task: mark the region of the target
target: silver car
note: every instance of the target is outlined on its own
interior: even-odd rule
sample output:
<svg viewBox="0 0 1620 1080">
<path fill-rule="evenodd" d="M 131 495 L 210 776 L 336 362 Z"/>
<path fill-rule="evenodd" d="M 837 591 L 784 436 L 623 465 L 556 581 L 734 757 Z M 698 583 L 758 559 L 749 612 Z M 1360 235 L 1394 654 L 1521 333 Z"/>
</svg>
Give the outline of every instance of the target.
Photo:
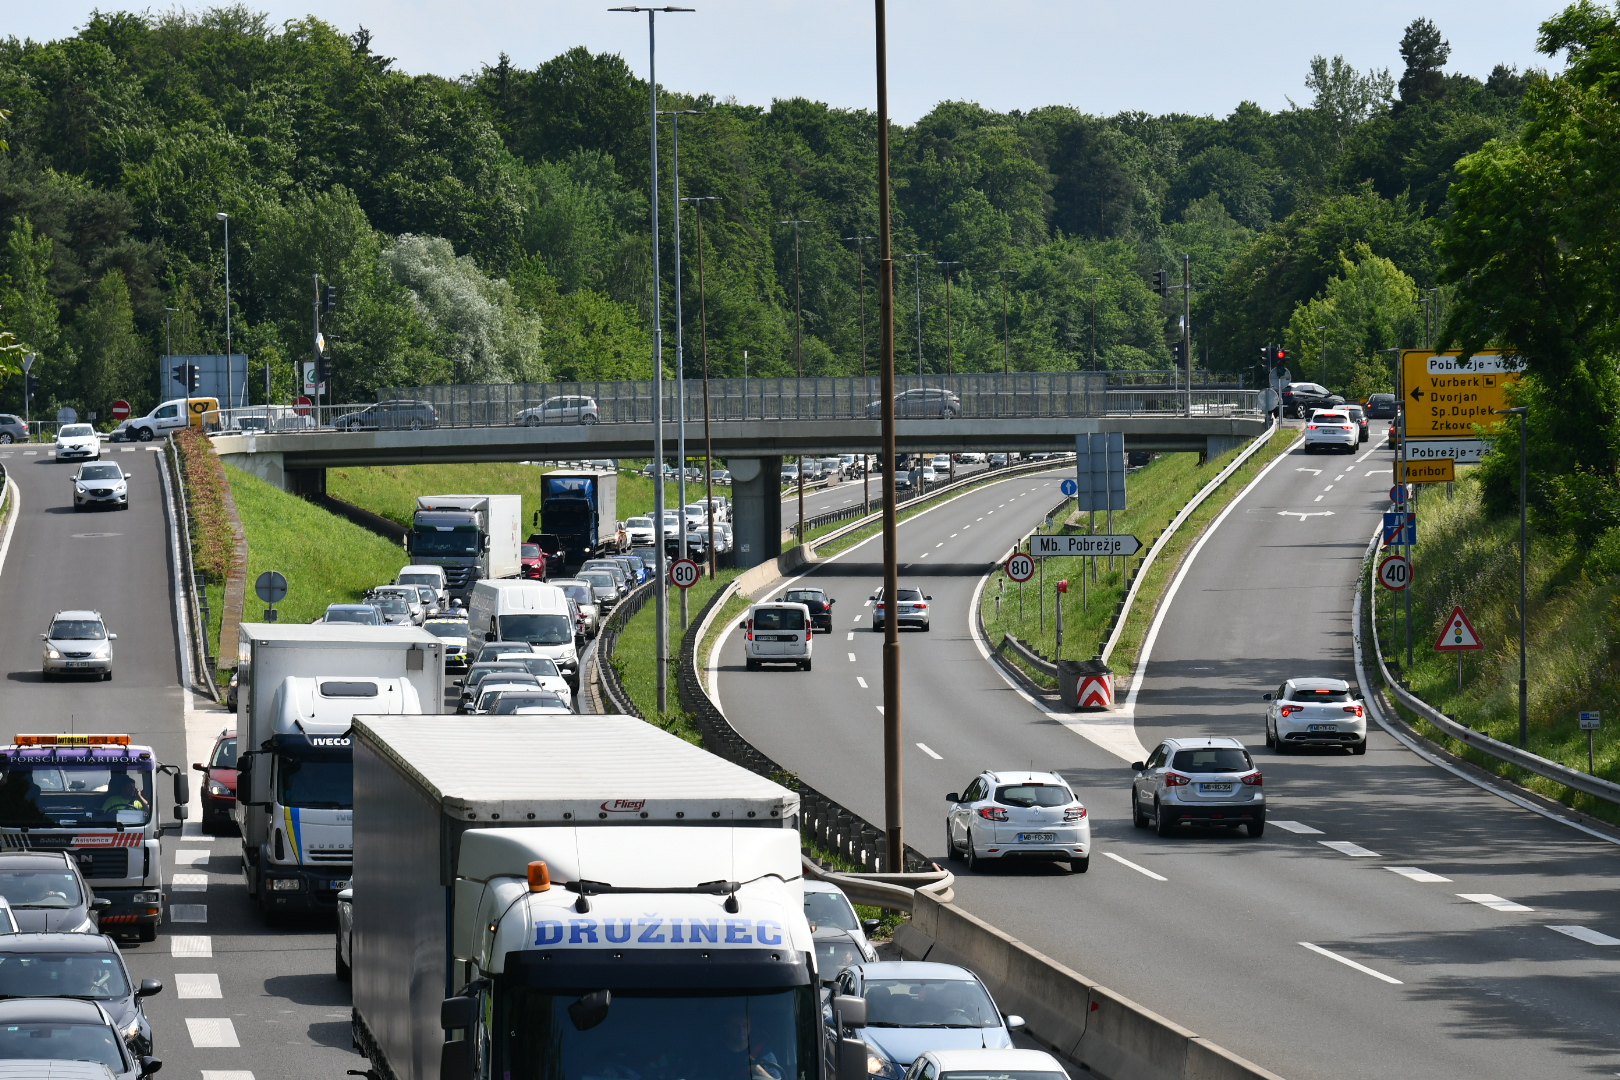
<svg viewBox="0 0 1620 1080">
<path fill-rule="evenodd" d="M 1266 720 L 1266 745 L 1285 755 L 1296 747 L 1312 745 L 1347 748 L 1352 754 L 1365 755 L 1367 746 L 1366 710 L 1346 681 L 1336 679 L 1305 678 L 1286 680 L 1275 693 L 1263 695 L 1263 700 L 1270 702 Z"/>
<path fill-rule="evenodd" d="M 43 679 L 48 680 L 64 675 L 94 675 L 97 679 L 110 680 L 112 676 L 112 642 L 118 636 L 107 631 L 100 613 L 92 610 L 67 610 L 56 613 L 47 632 L 40 635 L 44 642 L 42 666 Z"/>
<path fill-rule="evenodd" d="M 613 576 L 605 570 L 581 571 L 577 576 L 579 580 L 591 586 L 599 613 L 608 613 L 618 600 L 619 590 Z"/>
<path fill-rule="evenodd" d="M 516 423 L 528 426 L 563 424 L 596 424 L 600 419 L 599 405 L 594 398 L 581 396 L 560 396 L 547 399 L 539 406 L 524 410 L 517 415 Z"/>
<path fill-rule="evenodd" d="M 581 632 L 585 638 L 594 638 L 599 628 L 600 614 L 597 606 L 595 593 L 590 583 L 577 579 L 554 580 L 550 583 L 562 589 L 575 604 L 580 618 Z"/>
<path fill-rule="evenodd" d="M 73 478 L 75 512 L 90 506 L 102 506 L 120 510 L 128 510 L 128 477 L 117 463 L 97 463 L 83 463 Z"/>
<path fill-rule="evenodd" d="M 382 610 L 386 625 L 421 625 L 427 615 L 421 595 L 415 586 L 385 586 L 372 589 L 367 599 Z M 398 609 L 402 603 L 404 614 L 403 620 Z"/>
<path fill-rule="evenodd" d="M 898 627 L 914 626 L 926 632 L 930 629 L 929 603 L 932 599 L 931 595 L 925 595 L 919 590 L 911 588 L 901 588 L 897 590 L 896 621 Z M 886 604 L 882 588 L 869 598 L 872 603 L 871 625 L 874 631 L 884 630 L 886 618 Z"/>
<path fill-rule="evenodd" d="M 1132 806 L 1133 824 L 1142 829 L 1153 823 L 1159 836 L 1173 836 L 1180 825 L 1246 827 L 1251 839 L 1263 835 L 1265 818 L 1265 797 L 1262 776 L 1242 742 L 1229 737 L 1170 738 L 1161 743 L 1145 762 L 1133 763 Z"/>
</svg>

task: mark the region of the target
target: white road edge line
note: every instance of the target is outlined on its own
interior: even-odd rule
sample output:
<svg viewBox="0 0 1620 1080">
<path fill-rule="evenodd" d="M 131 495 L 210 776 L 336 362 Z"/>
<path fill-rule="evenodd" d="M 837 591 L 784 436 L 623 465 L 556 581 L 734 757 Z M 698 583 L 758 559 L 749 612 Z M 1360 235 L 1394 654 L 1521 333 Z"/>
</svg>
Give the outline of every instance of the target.
<svg viewBox="0 0 1620 1080">
<path fill-rule="evenodd" d="M 1605 946 L 1613 946 L 1620 945 L 1620 940 L 1587 927 L 1576 925 L 1548 925 L 1549 929 L 1592 945 Z"/>
<path fill-rule="evenodd" d="M 1160 882 L 1167 882 L 1167 878 L 1126 859 L 1110 851 L 1103 851 L 1103 855 L 1143 875 Z"/>
<path fill-rule="evenodd" d="M 936 752 L 926 744 L 918 741 L 915 745 L 926 754 L 935 760 L 943 760 L 943 756 Z"/>
<path fill-rule="evenodd" d="M 1351 959 L 1309 942 L 1298 942 L 1298 944 L 1314 952 L 1393 985 L 1405 985 L 1400 980 L 1357 962 Z"/>
<path fill-rule="evenodd" d="M 1505 912 L 1530 912 L 1535 909 L 1493 894 L 1483 893 L 1475 894 L 1456 894 L 1461 898 L 1487 907 L 1493 910 Z"/>
<path fill-rule="evenodd" d="M 158 465 L 164 497 L 164 508 L 168 527 L 174 616 L 177 628 L 183 690 L 189 695 L 193 690 L 194 682 L 191 650 L 193 645 L 190 624 L 186 614 L 183 590 L 181 582 L 183 564 L 179 548 L 178 529 L 171 479 L 167 467 L 166 451 L 160 451 L 165 457 Z"/>
</svg>

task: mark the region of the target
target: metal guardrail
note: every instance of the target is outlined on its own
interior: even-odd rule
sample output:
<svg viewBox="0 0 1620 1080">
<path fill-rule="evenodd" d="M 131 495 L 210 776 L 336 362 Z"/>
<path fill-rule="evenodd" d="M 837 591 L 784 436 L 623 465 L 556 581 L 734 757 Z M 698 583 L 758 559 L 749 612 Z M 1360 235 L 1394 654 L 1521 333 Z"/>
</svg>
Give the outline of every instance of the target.
<svg viewBox="0 0 1620 1080">
<path fill-rule="evenodd" d="M 657 581 L 649 579 L 621 599 L 605 619 L 596 641 L 595 656 L 601 686 L 613 713 L 648 719 L 637 707 L 623 685 L 619 674 L 612 661 L 618 639 L 626 623 L 644 607 L 653 594 Z"/>
</svg>

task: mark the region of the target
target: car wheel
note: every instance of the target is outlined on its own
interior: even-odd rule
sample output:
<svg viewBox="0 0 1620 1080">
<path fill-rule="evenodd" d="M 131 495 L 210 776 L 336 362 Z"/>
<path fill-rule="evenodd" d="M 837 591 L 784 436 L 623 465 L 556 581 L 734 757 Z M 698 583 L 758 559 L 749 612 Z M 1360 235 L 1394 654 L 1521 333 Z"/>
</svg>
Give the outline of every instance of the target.
<svg viewBox="0 0 1620 1080">
<path fill-rule="evenodd" d="M 1083 874 L 1087 872 L 1089 868 L 1090 860 L 1089 856 L 1079 857 L 1069 860 L 1069 872 L 1072 874 Z"/>
<path fill-rule="evenodd" d="M 1265 745 L 1269 748 L 1275 748 L 1278 743 L 1268 720 L 1265 731 Z"/>
<path fill-rule="evenodd" d="M 410 424 L 410 429 L 414 431 L 418 431 L 422 429 L 424 423 L 419 419 L 413 419 Z"/>
<path fill-rule="evenodd" d="M 801 669 L 807 672 L 812 670 L 812 660 L 808 658 L 803 661 L 802 660 Z"/>
<path fill-rule="evenodd" d="M 1289 743 L 1280 737 L 1280 733 L 1275 736 L 1273 745 L 1275 752 L 1279 755 L 1288 755 L 1293 749 Z"/>
<path fill-rule="evenodd" d="M 0 444 L 8 445 L 14 442 L 14 438 L 9 432 L 0 433 Z"/>
<path fill-rule="evenodd" d="M 984 873 L 988 871 L 987 861 L 977 855 L 970 832 L 968 838 L 966 857 L 967 868 L 973 873 Z"/>
<path fill-rule="evenodd" d="M 349 964 L 344 960 L 340 945 L 334 942 L 334 963 L 335 973 L 338 980 L 346 983 L 351 981 L 351 969 Z"/>
<path fill-rule="evenodd" d="M 760 670 L 760 664 L 758 660 L 754 658 L 746 658 L 746 670 L 751 671 L 756 671 Z"/>
<path fill-rule="evenodd" d="M 138 927 L 136 936 L 138 941 L 149 943 L 155 941 L 157 936 L 157 927 L 155 923 L 148 923 Z"/>
<path fill-rule="evenodd" d="M 102 674 L 101 681 L 111 681 L 113 676 L 112 672 L 109 670 Z"/>
<path fill-rule="evenodd" d="M 1249 839 L 1257 839 L 1263 836 L 1265 826 L 1264 817 L 1259 817 L 1247 823 L 1246 824 Z"/>
<path fill-rule="evenodd" d="M 919 628 L 924 632 L 929 632 L 932 623 L 926 622 Z"/>
<path fill-rule="evenodd" d="M 76 513 L 82 511 L 84 507 L 82 503 L 77 500 L 74 501 L 73 508 Z"/>
<path fill-rule="evenodd" d="M 1134 786 L 1130 794 L 1131 804 L 1131 813 L 1133 824 L 1136 828 L 1145 828 L 1149 825 L 1148 817 L 1141 810 Z"/>
<path fill-rule="evenodd" d="M 531 427 L 540 426 L 541 421 L 538 415 L 529 415 L 525 420 L 525 425 Z"/>
<path fill-rule="evenodd" d="M 55 673 L 48 669 L 42 669 L 41 673 L 43 682 L 55 681 Z"/>
<path fill-rule="evenodd" d="M 583 425 L 595 425 L 598 421 L 598 416 L 587 414 L 581 417 L 580 422 Z"/>
<path fill-rule="evenodd" d="M 136 440 L 142 442 L 151 441 L 154 436 L 150 428 L 135 428 L 133 433 Z"/>
<path fill-rule="evenodd" d="M 1164 812 L 1159 801 L 1155 800 L 1154 824 L 1157 835 L 1161 837 L 1170 837 L 1173 833 L 1174 825 Z"/>
<path fill-rule="evenodd" d="M 1351 754 L 1358 756 L 1366 755 L 1367 750 L 1367 742 L 1364 737 L 1360 742 L 1351 746 Z"/>
<path fill-rule="evenodd" d="M 963 857 L 962 853 L 958 850 L 951 835 L 949 824 L 947 822 L 946 831 L 946 850 L 948 861 L 960 862 Z"/>
</svg>

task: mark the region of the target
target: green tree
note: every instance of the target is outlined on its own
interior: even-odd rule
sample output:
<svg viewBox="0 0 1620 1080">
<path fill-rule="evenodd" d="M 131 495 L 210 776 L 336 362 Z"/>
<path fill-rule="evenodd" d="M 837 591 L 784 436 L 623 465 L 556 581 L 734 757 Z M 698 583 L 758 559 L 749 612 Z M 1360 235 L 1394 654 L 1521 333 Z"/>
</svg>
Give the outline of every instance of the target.
<svg viewBox="0 0 1620 1080">
<path fill-rule="evenodd" d="M 77 387 L 77 395 L 64 390 L 61 399 L 78 407 L 82 414 L 93 412 L 106 418 L 113 399 L 124 398 L 144 409 L 154 403 L 156 376 L 154 360 L 147 355 L 147 347 L 136 330 L 129 291 L 122 271 L 113 267 L 93 286 L 88 303 L 80 309 L 71 328 L 78 363 L 71 385 Z"/>
<path fill-rule="evenodd" d="M 1350 255 L 1341 256 L 1339 275 L 1330 280 L 1320 296 L 1297 305 L 1282 340 L 1295 361 L 1291 365 L 1297 377 L 1321 381 L 1359 400 L 1374 392 L 1391 392 L 1393 363 L 1387 349 L 1420 346 L 1421 324 L 1416 283 L 1389 260 L 1373 254 L 1366 244 L 1358 244 Z"/>
</svg>

